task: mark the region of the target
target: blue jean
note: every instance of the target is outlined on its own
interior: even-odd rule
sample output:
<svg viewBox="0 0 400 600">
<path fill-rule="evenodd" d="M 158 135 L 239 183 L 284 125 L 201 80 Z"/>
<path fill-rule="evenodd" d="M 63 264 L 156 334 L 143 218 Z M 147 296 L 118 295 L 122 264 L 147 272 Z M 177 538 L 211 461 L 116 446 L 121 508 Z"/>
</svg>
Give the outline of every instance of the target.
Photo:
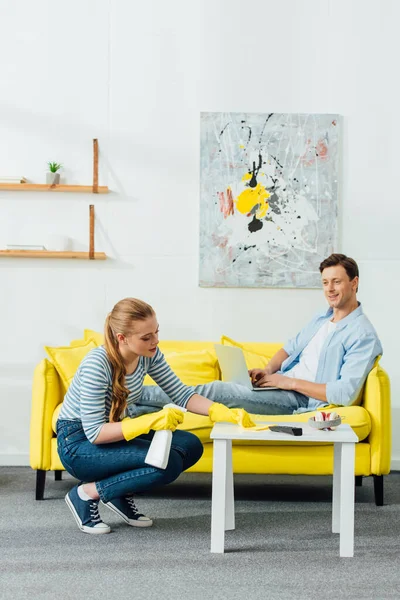
<svg viewBox="0 0 400 600">
<path fill-rule="evenodd" d="M 309 398 L 301 393 L 282 390 L 259 391 L 255 392 L 248 389 L 241 385 L 219 381 L 215 381 L 207 384 L 195 386 L 194 388 L 197 393 L 213 401 L 221 403 L 230 408 L 243 408 L 252 414 L 275 415 L 286 415 L 310 410 L 309 405 Z M 129 408 L 130 416 L 137 416 L 160 409 L 172 400 L 157 386 L 145 386 L 139 402 Z"/>
<path fill-rule="evenodd" d="M 155 431 L 137 437 L 128 442 L 124 440 L 119 442 L 104 444 L 93 444 L 87 439 L 80 421 L 64 420 L 57 420 L 57 432 L 58 454 L 65 469 L 74 477 L 84 482 L 95 482 L 97 490 L 102 501 L 107 502 L 114 498 L 128 496 L 136 492 L 146 491 L 154 487 L 170 483 L 176 479 L 184 471 L 195 464 L 203 454 L 203 447 L 200 441 L 195 435 L 185 431 L 177 431 L 173 432 L 170 455 L 167 468 L 163 470 L 146 464 L 144 461 Z"/>
</svg>

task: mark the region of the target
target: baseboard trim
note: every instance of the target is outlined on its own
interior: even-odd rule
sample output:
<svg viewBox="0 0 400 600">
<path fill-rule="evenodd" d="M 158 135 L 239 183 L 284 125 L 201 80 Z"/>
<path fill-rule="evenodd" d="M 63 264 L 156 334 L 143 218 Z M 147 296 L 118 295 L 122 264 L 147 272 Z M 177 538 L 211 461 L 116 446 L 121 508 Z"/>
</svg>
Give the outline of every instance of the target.
<svg viewBox="0 0 400 600">
<path fill-rule="evenodd" d="M 4 453 L 0 455 L 0 466 L 30 466 L 29 454 L 10 454 Z M 391 471 L 400 471 L 400 458 L 394 458 L 391 462 Z"/>
<path fill-rule="evenodd" d="M 4 453 L 0 455 L 0 466 L 30 466 L 29 454 L 10 454 Z"/>
</svg>

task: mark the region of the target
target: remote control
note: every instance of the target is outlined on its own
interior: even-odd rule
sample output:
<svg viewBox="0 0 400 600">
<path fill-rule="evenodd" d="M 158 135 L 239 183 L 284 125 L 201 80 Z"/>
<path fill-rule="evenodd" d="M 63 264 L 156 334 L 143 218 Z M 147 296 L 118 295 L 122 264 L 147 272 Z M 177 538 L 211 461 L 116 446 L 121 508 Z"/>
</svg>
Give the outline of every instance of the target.
<svg viewBox="0 0 400 600">
<path fill-rule="evenodd" d="M 302 436 L 302 429 L 303 428 L 299 427 L 281 426 L 275 425 L 277 426 L 270 426 L 269 430 L 281 433 L 286 433 L 290 435 L 297 436 Z"/>
</svg>

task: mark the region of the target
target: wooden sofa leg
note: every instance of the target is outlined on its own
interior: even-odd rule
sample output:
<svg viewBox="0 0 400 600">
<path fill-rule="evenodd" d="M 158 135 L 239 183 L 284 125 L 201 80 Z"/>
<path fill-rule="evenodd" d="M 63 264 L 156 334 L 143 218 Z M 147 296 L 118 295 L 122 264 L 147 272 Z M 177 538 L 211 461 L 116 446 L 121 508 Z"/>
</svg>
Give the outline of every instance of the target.
<svg viewBox="0 0 400 600">
<path fill-rule="evenodd" d="M 55 477 L 55 481 L 61 481 L 62 479 L 62 471 L 60 470 L 55 470 L 54 473 Z"/>
<path fill-rule="evenodd" d="M 374 488 L 375 502 L 376 506 L 383 506 L 384 502 L 383 501 L 383 478 L 382 474 L 381 476 L 374 475 L 373 477 L 374 481 Z"/>
<path fill-rule="evenodd" d="M 45 483 L 46 477 L 46 471 L 44 470 L 37 470 L 36 473 L 36 500 L 43 500 L 44 496 Z"/>
<path fill-rule="evenodd" d="M 362 476 L 355 476 L 355 486 L 360 487 L 362 486 L 363 479 Z"/>
</svg>

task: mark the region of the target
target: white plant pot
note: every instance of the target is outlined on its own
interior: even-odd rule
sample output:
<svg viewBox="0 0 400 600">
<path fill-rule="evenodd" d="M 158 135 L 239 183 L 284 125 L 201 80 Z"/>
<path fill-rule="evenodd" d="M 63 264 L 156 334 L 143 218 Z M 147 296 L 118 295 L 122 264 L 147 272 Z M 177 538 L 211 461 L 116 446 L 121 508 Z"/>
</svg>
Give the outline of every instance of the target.
<svg viewBox="0 0 400 600">
<path fill-rule="evenodd" d="M 69 237 L 61 235 L 53 234 L 48 234 L 46 237 L 45 244 L 46 250 L 53 251 L 68 251 L 72 250 L 72 241 Z"/>
<path fill-rule="evenodd" d="M 56 173 L 51 172 L 47 172 L 46 175 L 46 183 L 52 185 L 56 185 L 60 183 L 60 174 L 56 172 Z"/>
</svg>

